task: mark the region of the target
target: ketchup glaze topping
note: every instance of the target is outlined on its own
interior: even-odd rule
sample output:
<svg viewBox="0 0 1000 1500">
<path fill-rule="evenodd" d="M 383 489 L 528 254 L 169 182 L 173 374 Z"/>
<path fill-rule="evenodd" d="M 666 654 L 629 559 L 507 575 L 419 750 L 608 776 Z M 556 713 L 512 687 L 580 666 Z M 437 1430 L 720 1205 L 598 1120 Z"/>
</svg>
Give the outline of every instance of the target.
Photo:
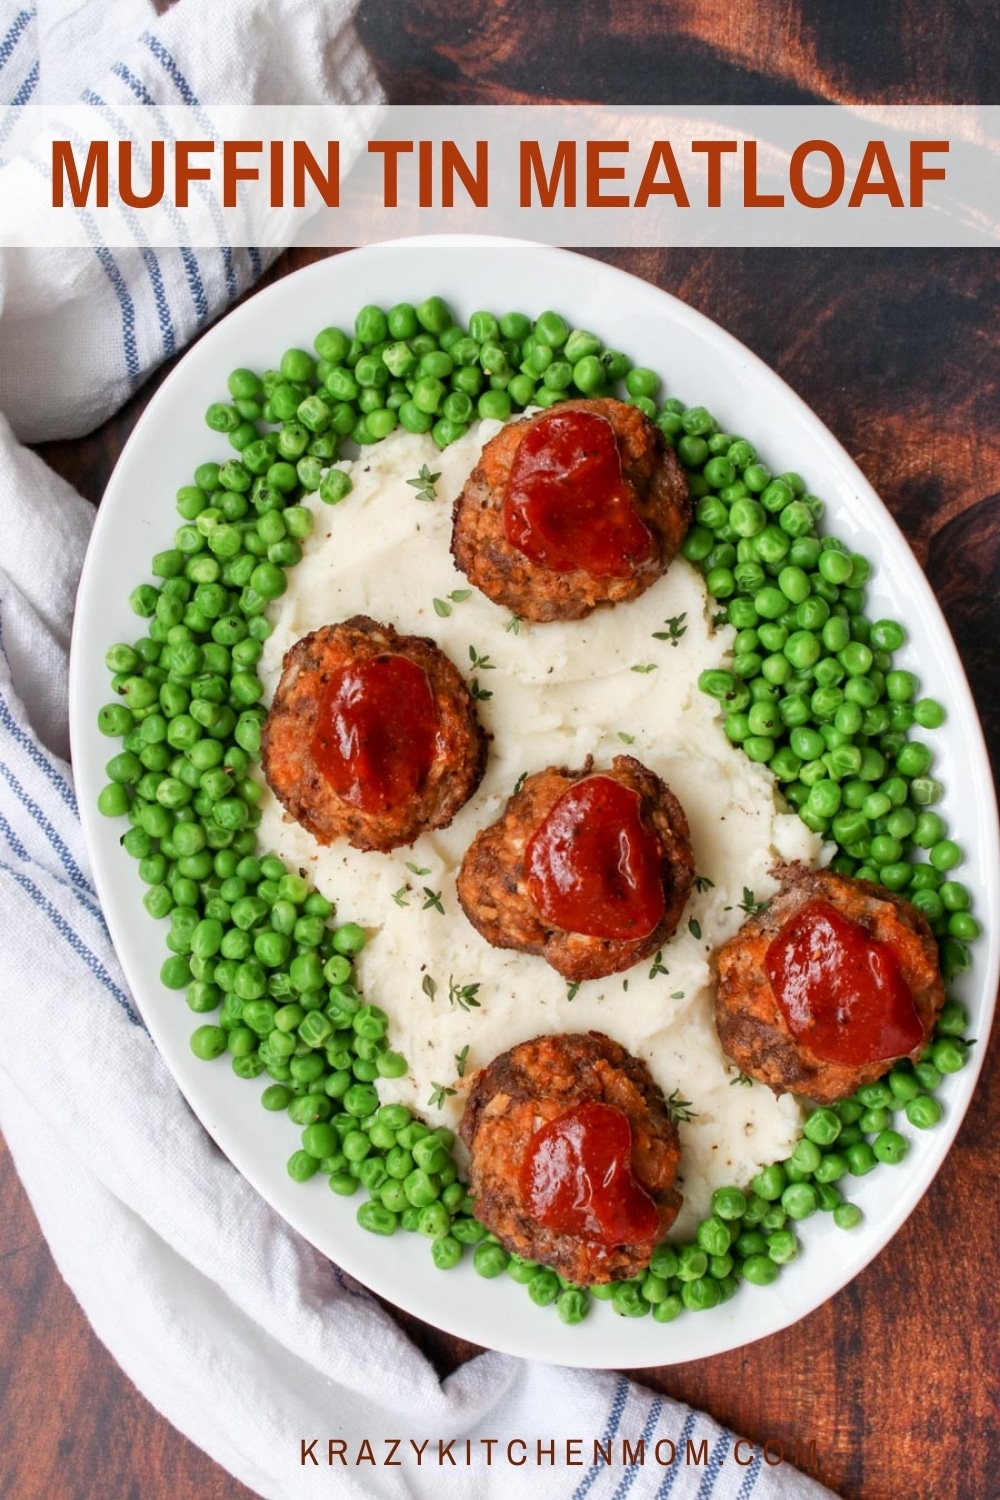
<svg viewBox="0 0 1000 1500">
<path fill-rule="evenodd" d="M 652 556 L 652 535 L 634 509 L 633 492 L 624 479 L 614 428 L 605 417 L 589 411 L 554 409 L 528 427 L 516 450 L 501 507 L 506 540 L 532 562 L 559 573 L 583 569 L 595 576 L 629 578 Z"/>
<path fill-rule="evenodd" d="M 386 653 L 348 665 L 331 674 L 324 687 L 312 749 L 319 770 L 339 797 L 366 813 L 384 813 L 420 790 L 432 763 L 436 746 L 437 711 L 427 672 L 403 655 Z"/>
<path fill-rule="evenodd" d="M 664 915 L 665 904 L 659 839 L 642 823 L 640 794 L 609 776 L 593 775 L 573 784 L 557 801 L 529 840 L 524 856 L 528 896 L 542 917 L 561 930 L 599 938 L 633 940 L 649 935 Z"/>
<path fill-rule="evenodd" d="M 522 1195 L 532 1217 L 543 1227 L 611 1247 L 637 1243 L 656 1234 L 660 1217 L 652 1198 L 636 1180 L 631 1167 L 631 1127 L 627 1116 L 615 1107 L 595 1101 L 574 1106 L 538 1130 L 530 1140 L 522 1170 Z"/>
<path fill-rule="evenodd" d="M 905 1056 L 923 1041 L 924 1029 L 892 946 L 874 939 L 857 923 L 844 918 L 827 900 L 814 899 L 789 920 L 768 947 L 764 965 L 771 986 L 791 1032 L 818 1057 L 828 1061 L 856 1066 Z"/>
</svg>

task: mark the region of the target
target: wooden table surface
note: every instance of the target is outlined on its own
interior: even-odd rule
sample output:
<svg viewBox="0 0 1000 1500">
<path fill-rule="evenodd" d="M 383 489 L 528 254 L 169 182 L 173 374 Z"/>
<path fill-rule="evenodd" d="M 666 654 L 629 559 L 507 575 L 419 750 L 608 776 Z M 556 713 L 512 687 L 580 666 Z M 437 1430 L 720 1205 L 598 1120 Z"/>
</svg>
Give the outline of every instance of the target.
<svg viewBox="0 0 1000 1500">
<path fill-rule="evenodd" d="M 738 336 L 789 382 L 846 446 L 892 511 L 929 576 L 958 642 L 996 761 L 1000 732 L 997 588 L 1000 581 L 1000 304 L 995 251 L 650 250 L 597 252 L 597 256 L 683 298 Z M 1000 1271 L 992 1132 L 1000 1126 L 1000 1048 L 981 1037 L 986 1064 L 973 1105 L 943 1171 L 888 1248 L 848 1287 L 801 1323 L 767 1340 L 716 1358 L 636 1373 L 647 1385 L 698 1406 L 756 1442 L 815 1443 L 816 1477 L 850 1500 L 983 1500 L 1000 1494 L 995 1297 Z M 885 6 L 888 21 L 869 24 L 862 45 L 835 18 L 806 25 L 791 6 L 762 6 L 754 26 L 710 0 L 687 5 L 681 33 L 666 6 L 630 3 L 610 8 L 589 0 L 572 8 L 608 45 L 573 51 L 562 46 L 544 6 L 449 0 L 408 5 L 403 26 L 391 26 L 392 0 L 363 0 L 359 27 L 395 102 L 504 102 L 515 99 L 585 98 L 612 101 L 785 102 L 808 98 L 984 98 L 988 87 L 982 45 L 958 27 L 958 8 L 935 10 L 940 44 L 931 55 L 919 42 L 932 14 L 925 5 Z M 6 1153 L 0 1155 L 3 1278 L 0 1284 L 0 1387 L 9 1438 L 0 1448 L 0 1494 L 16 1500 L 234 1499 L 248 1492 L 168 1426 L 134 1390 L 93 1335 L 54 1267 Z M 96 504 L 125 438 L 158 383 L 158 375 L 117 417 L 86 439 L 45 445 L 42 455 Z M 470 1346 L 396 1314 L 443 1375 L 477 1352 Z M 295 269 L 323 252 L 283 256 L 268 279 Z M 536 23 L 534 59 L 520 63 L 529 20 Z M 677 57 L 704 87 L 678 83 Z M 838 17 L 869 9 L 839 5 Z"/>
</svg>

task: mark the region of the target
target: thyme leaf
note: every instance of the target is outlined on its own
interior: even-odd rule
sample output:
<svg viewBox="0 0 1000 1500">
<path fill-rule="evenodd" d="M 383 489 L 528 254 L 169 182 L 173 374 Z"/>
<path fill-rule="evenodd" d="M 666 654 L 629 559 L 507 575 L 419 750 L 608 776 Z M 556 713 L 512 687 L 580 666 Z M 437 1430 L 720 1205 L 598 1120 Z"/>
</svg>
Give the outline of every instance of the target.
<svg viewBox="0 0 1000 1500">
<path fill-rule="evenodd" d="M 474 646 L 469 645 L 469 656 L 471 665 L 474 670 L 495 670 L 495 664 L 491 662 L 488 654 L 480 655 Z"/>
<path fill-rule="evenodd" d="M 476 997 L 481 987 L 480 983 L 475 983 L 459 985 L 449 975 L 449 1002 L 453 1005 L 457 1005 L 462 1009 L 467 1011 L 473 1008 L 479 1008 L 480 1003 Z"/>
<path fill-rule="evenodd" d="M 686 632 L 686 611 L 677 616 L 668 618 L 664 622 L 667 630 L 654 632 L 652 638 L 669 642 L 671 646 L 676 647 Z"/>
<path fill-rule="evenodd" d="M 747 887 L 743 887 L 743 899 L 739 904 L 739 909 L 750 915 L 765 911 L 770 904 L 768 900 L 757 901 L 753 892 Z"/>
<path fill-rule="evenodd" d="M 441 477 L 440 472 L 431 472 L 426 462 L 421 467 L 416 477 L 406 481 L 408 485 L 415 488 L 418 500 L 432 502 L 437 498 L 435 488 L 436 481 Z"/>
<path fill-rule="evenodd" d="M 680 1095 L 679 1090 L 675 1089 L 665 1102 L 668 1115 L 675 1124 L 685 1123 L 698 1116 L 691 1108 L 691 1102 L 683 1099 Z"/>
</svg>

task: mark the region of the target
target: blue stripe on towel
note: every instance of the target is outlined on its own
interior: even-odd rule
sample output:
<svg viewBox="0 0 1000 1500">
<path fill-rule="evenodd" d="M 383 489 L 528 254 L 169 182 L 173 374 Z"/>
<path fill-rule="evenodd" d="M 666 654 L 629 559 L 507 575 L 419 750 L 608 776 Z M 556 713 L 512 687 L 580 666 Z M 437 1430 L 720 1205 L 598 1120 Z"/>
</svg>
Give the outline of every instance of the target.
<svg viewBox="0 0 1000 1500">
<path fill-rule="evenodd" d="M 100 926 L 110 939 L 104 915 L 100 908 L 74 885 L 51 872 L 46 872 L 50 878 L 69 891 L 83 908 Z M 38 865 L 36 861 L 4 816 L 0 813 L 0 829 L 15 855 L 26 863 Z"/>
<path fill-rule="evenodd" d="M 149 32 L 144 32 L 139 39 L 148 49 L 160 64 L 174 84 L 184 103 L 190 107 L 198 107 L 200 101 L 170 52 L 156 36 Z"/>
<path fill-rule="evenodd" d="M 38 83 L 40 76 L 40 65 L 38 59 L 36 59 L 21 84 L 11 101 L 11 107 L 22 107 L 28 102 Z"/>
<path fill-rule="evenodd" d="M 755 1488 L 762 1469 L 762 1457 L 760 1449 L 754 1451 L 753 1458 L 735 1500 L 748 1500 Z"/>
<path fill-rule="evenodd" d="M 92 887 L 86 875 L 81 869 L 59 833 L 40 807 L 25 790 L 9 766 L 0 759 L 0 774 L 10 787 L 18 801 L 43 833 L 57 854 L 64 869 L 75 887 L 82 888 L 85 893 L 92 894 Z"/>
<path fill-rule="evenodd" d="M 141 381 L 142 372 L 137 346 L 135 310 L 127 285 L 114 256 L 106 246 L 94 245 L 94 251 L 115 293 L 121 312 L 123 349 L 130 387 L 133 392 Z M 89 215 L 79 211 L 85 222 L 89 220 L 88 231 L 96 239 L 96 229 Z"/>
<path fill-rule="evenodd" d="M 84 209 L 76 209 L 77 214 L 91 241 L 91 246 L 115 293 L 121 313 L 123 351 L 131 392 L 136 389 L 141 379 L 141 367 L 137 347 L 135 310 L 128 287 L 115 259 L 108 248 L 103 245 L 92 215 Z M 51 164 L 47 164 L 33 151 L 26 151 L 23 157 L 47 182 L 51 181 Z M 87 144 L 76 135 L 72 143 L 82 152 L 86 152 Z"/>
<path fill-rule="evenodd" d="M 36 14 L 35 7 L 18 13 L 0 44 L 0 72 L 6 66 L 27 26 Z"/>
<path fill-rule="evenodd" d="M 159 260 L 149 244 L 136 211 L 122 203 L 121 211 L 138 245 L 150 278 L 160 331 L 163 357 L 171 357 L 176 351 L 177 343 Z M 124 140 L 131 136 L 127 126 L 99 95 L 88 89 L 81 94 L 82 101 L 98 110 L 102 117 Z"/>
<path fill-rule="evenodd" d="M 178 248 L 182 259 L 197 318 L 197 325 L 200 330 L 208 320 L 210 309 L 196 254 L 188 245 L 179 244 Z M 124 82 L 141 104 L 156 108 L 157 102 L 141 80 L 123 63 L 119 62 L 114 65 L 111 71 Z M 187 233 L 180 215 L 172 204 L 164 203 L 163 207 L 178 231 L 178 240 Z M 174 137 L 160 116 L 165 139 Z"/>
<path fill-rule="evenodd" d="M 138 1026 L 142 1023 L 128 996 L 114 980 L 101 960 L 96 956 L 62 914 L 53 905 L 39 888 L 29 877 L 0 860 L 0 871 L 7 873 L 32 899 L 86 967 L 119 1003 L 132 1023 Z"/>
<path fill-rule="evenodd" d="M 664 1401 L 658 1397 L 652 1404 L 641 1437 L 644 1452 L 645 1446 L 651 1439 L 664 1408 Z M 639 1471 L 639 1465 L 633 1464 L 629 1468 L 613 1494 L 612 1500 L 623 1500 L 628 1493 L 634 1483 Z"/>
<path fill-rule="evenodd" d="M 709 1457 L 709 1467 L 701 1482 L 695 1500 L 710 1500 L 723 1463 L 725 1454 L 729 1446 L 732 1434 L 724 1429 L 721 1433 Z"/>
<path fill-rule="evenodd" d="M 625 1376 L 619 1376 L 616 1383 L 615 1392 L 601 1444 L 606 1447 L 617 1434 L 630 1390 L 629 1382 Z M 601 1471 L 595 1463 L 588 1471 L 575 1491 L 572 1500 L 582 1500 L 596 1480 Z"/>
<path fill-rule="evenodd" d="M 141 35 L 139 40 L 145 45 L 167 74 L 186 105 L 193 108 L 200 108 L 200 101 L 170 52 L 159 39 L 147 31 Z M 235 266 L 232 247 L 225 243 L 226 236 L 222 231 L 217 206 L 213 197 L 208 200 L 220 232 L 220 246 L 228 297 L 231 302 L 239 295 L 240 288 Z M 218 136 L 207 117 L 203 117 L 201 122 L 214 139 L 218 141 Z"/>
<path fill-rule="evenodd" d="M 5 165 L 2 153 L 4 145 L 12 133 L 19 120 L 18 110 L 28 103 L 37 86 L 40 75 L 39 61 L 36 59 L 16 91 L 8 106 L 0 106 L 0 166 Z"/>
<path fill-rule="evenodd" d="M 676 1483 L 680 1469 L 679 1463 L 675 1461 L 657 1492 L 656 1500 L 664 1500 L 672 1491 Z M 690 1438 L 695 1426 L 696 1417 L 694 1411 L 689 1411 L 677 1440 L 675 1460 Z"/>
<path fill-rule="evenodd" d="M 74 815 L 78 816 L 78 804 L 73 788 L 62 774 L 41 751 L 33 739 L 17 723 L 4 697 L 0 693 L 0 727 L 6 729 L 12 738 L 27 754 L 33 763 L 46 777 L 59 793 L 64 802 Z"/>
</svg>

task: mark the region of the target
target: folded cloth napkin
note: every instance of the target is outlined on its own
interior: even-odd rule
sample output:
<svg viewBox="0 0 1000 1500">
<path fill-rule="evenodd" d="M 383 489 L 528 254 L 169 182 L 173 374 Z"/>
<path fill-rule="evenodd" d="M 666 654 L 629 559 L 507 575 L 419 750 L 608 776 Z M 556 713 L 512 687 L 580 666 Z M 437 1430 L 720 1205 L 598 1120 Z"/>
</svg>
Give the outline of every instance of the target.
<svg viewBox="0 0 1000 1500">
<path fill-rule="evenodd" d="M 100 1336 L 140 1389 L 177 1427 L 266 1500 L 299 1500 L 335 1489 L 342 1496 L 581 1496 L 667 1495 L 718 1500 L 820 1497 L 830 1492 L 748 1445 L 735 1454 L 735 1437 L 708 1418 L 615 1375 L 568 1371 L 487 1352 L 442 1381 L 373 1298 L 279 1219 L 227 1162 L 191 1114 L 138 1019 L 91 884 L 67 754 L 67 656 L 74 595 L 92 520 L 92 509 L 17 439 L 76 435 L 112 412 L 151 368 L 226 306 L 262 267 L 248 252 L 157 253 L 115 252 L 96 251 L 0 252 L 0 642 L 0 1122 L 57 1264 Z M 23 6 L 0 0 L 0 101 L 70 100 L 86 85 L 97 99 L 146 97 L 161 104 L 194 87 L 203 97 L 370 102 L 377 110 L 378 88 L 351 33 L 349 0 L 216 0 L 209 9 L 183 0 L 158 21 L 142 0 Z M 645 1445 L 645 1466 L 590 1466 L 593 1439 Z M 343 1441 L 346 1466 L 328 1467 L 328 1440 Z M 132 305 L 131 343 L 122 339 L 122 288 Z M 512 1439 L 513 1461 L 497 1460 Z"/>
</svg>

